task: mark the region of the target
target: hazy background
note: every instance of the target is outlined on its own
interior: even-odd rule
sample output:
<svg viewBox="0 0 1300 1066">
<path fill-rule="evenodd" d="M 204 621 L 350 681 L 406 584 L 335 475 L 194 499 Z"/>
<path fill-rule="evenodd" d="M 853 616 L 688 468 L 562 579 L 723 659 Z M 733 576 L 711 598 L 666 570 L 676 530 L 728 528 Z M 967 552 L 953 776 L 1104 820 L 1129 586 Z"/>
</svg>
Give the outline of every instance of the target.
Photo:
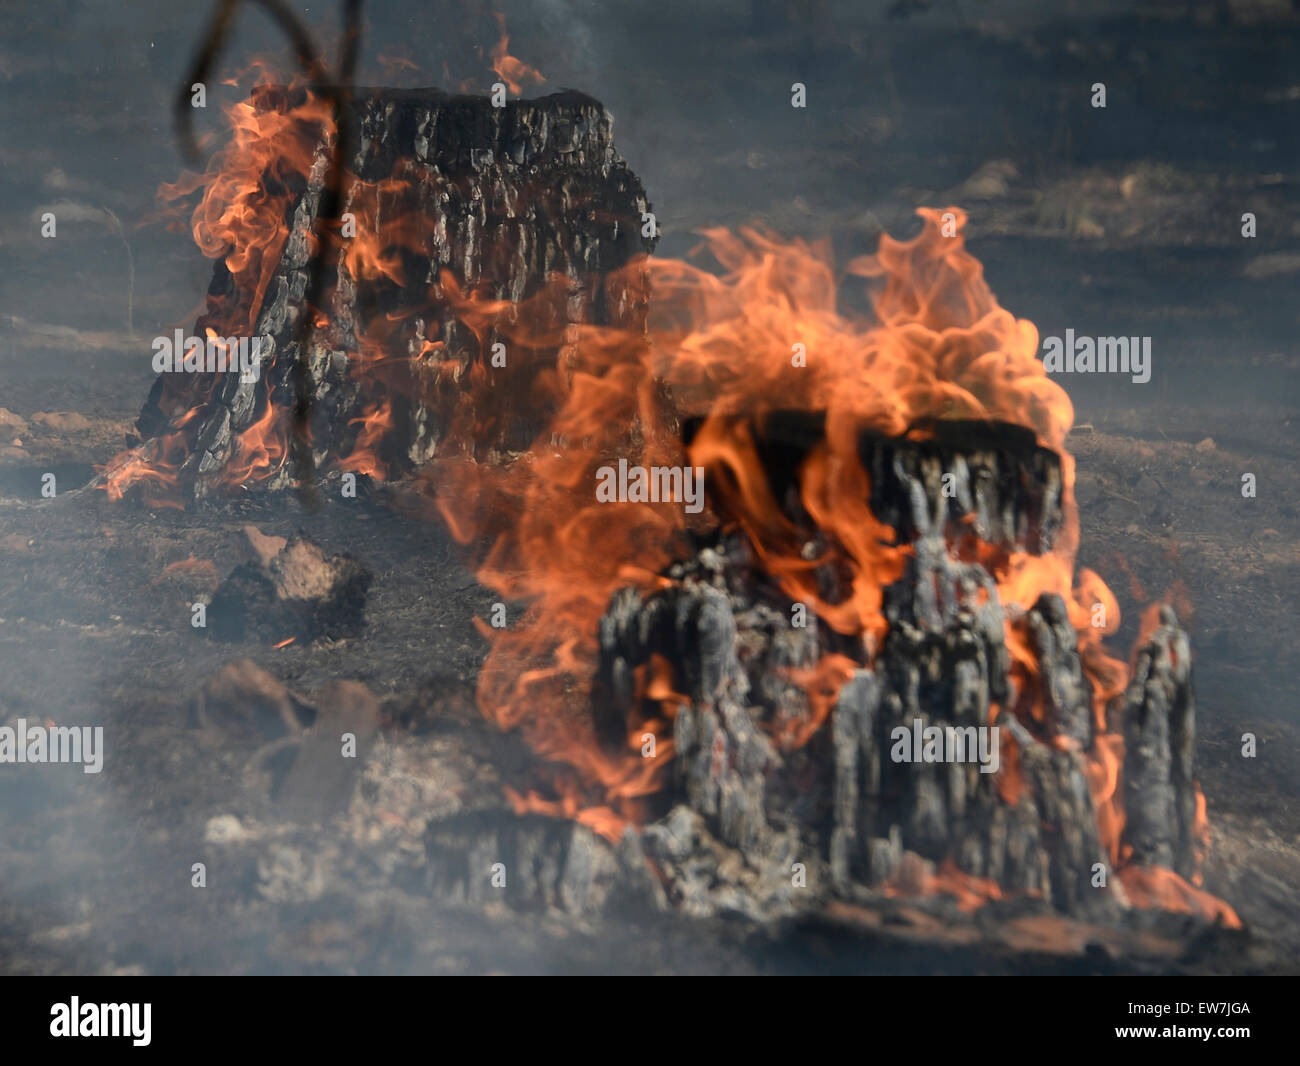
<svg viewBox="0 0 1300 1066">
<path fill-rule="evenodd" d="M 598 97 L 613 111 L 618 147 L 646 185 L 665 234 L 661 254 L 683 254 L 696 227 L 764 219 L 787 234 L 832 235 L 841 257 L 872 248 L 881 228 L 914 233 L 913 207 L 957 201 L 972 213 L 969 238 L 1003 304 L 1049 332 L 1154 335 L 1154 381 L 1137 387 L 1109 379 L 1068 382 L 1086 419 L 1163 402 L 1230 404 L 1241 410 L 1295 404 L 1298 113 L 1297 22 L 1290 0 L 1220 3 L 974 1 L 910 3 L 759 0 L 620 2 L 544 1 L 505 4 L 511 52 L 548 78 L 528 95 L 571 86 Z M 0 386 L 63 395 L 66 406 L 124 417 L 149 384 L 148 345 L 97 344 L 90 363 L 84 342 L 52 346 L 48 367 L 14 368 L 29 330 L 121 331 L 126 321 L 126 249 L 103 222 L 63 220 L 57 241 L 41 241 L 35 214 L 41 206 L 67 199 L 114 212 L 127 230 L 135 264 L 134 325 L 138 335 L 191 324 L 211 272 L 188 238 L 137 226 L 153 205 L 156 187 L 182 170 L 171 132 L 170 104 L 208 15 L 208 4 L 63 0 L 33 6 L 6 0 L 0 11 L 0 233 L 9 260 L 0 287 Z M 496 78 L 474 54 L 495 44 L 495 25 L 479 3 L 368 3 L 360 83 L 486 88 Z M 261 10 L 249 5 L 218 68 L 223 77 L 242 69 L 251 55 L 282 50 L 282 39 Z M 333 43 L 334 5 L 297 5 L 319 41 Z M 215 85 L 198 128 L 219 129 L 218 103 L 234 91 Z M 1240 238 L 1240 214 L 1258 213 L 1259 238 Z M 806 111 L 789 106 L 793 81 L 809 86 Z M 1107 84 L 1108 108 L 1089 107 L 1090 85 Z"/>
</svg>

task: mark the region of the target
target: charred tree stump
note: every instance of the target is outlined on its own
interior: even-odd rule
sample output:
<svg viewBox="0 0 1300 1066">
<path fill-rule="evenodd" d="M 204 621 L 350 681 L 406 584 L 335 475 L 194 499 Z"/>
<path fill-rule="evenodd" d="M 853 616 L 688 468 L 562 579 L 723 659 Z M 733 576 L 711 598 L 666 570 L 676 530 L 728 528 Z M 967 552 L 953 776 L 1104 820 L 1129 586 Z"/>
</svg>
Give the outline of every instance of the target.
<svg viewBox="0 0 1300 1066">
<path fill-rule="evenodd" d="M 479 297 L 519 302 L 533 296 L 558 275 L 568 281 L 559 320 L 633 327 L 644 321 L 645 294 L 633 280 L 611 281 L 607 276 L 653 248 L 654 239 L 642 237 L 643 213 L 650 209 L 642 185 L 614 150 L 611 117 L 596 100 L 572 91 L 495 108 L 487 98 L 448 95 L 435 90 L 359 89 L 352 104 L 356 149 L 343 166 L 353 176 L 343 206 L 385 262 L 382 268 L 353 270 L 345 237 L 336 276 L 329 280 L 328 328 L 315 330 L 309 355 L 313 445 L 319 470 L 354 449 L 369 404 L 388 402 L 395 427 L 379 453 L 390 474 L 425 462 L 441 444 L 472 367 L 492 376 L 490 408 L 475 412 L 477 449 L 484 453 L 526 448 L 551 415 L 532 383 L 555 353 L 511 353 L 504 369 L 489 363 L 497 334 L 459 316 L 454 297 L 473 289 Z M 263 352 L 261 380 L 244 381 L 239 374 L 163 374 L 156 382 L 136 426 L 145 439 L 176 431 L 178 420 L 198 404 L 203 410 L 185 423 L 187 451 L 180 470 L 181 484 L 199 498 L 240 462 L 240 436 L 266 415 L 267 405 L 287 414 L 295 402 L 293 370 L 312 254 L 312 232 L 333 139 L 322 136 L 284 225 L 290 231 L 251 329 Z M 219 309 L 244 299 L 223 259 L 218 261 L 209 293 L 209 312 L 196 324 L 195 335 L 231 332 Z M 267 88 L 254 93 L 255 107 L 288 113 L 303 100 L 302 94 Z M 356 372 L 368 345 L 379 345 L 388 359 L 368 373 Z M 287 485 L 292 472 L 287 462 L 257 484 L 269 490 Z M 442 272 L 447 272 L 460 294 L 447 291 Z M 437 359 L 418 358 L 435 349 Z"/>
<path fill-rule="evenodd" d="M 834 894 L 846 898 L 950 870 L 1014 896 L 1039 896 L 1060 912 L 1097 917 L 1113 914 L 1121 900 L 1092 886 L 1095 864 L 1107 865 L 1082 753 L 1093 743 L 1092 696 L 1064 601 L 1045 594 L 1024 614 L 1023 628 L 1037 655 L 1043 721 L 1025 725 L 1008 710 L 1017 697 L 997 586 L 989 573 L 954 550 L 971 529 L 992 547 L 1038 553 L 1048 551 L 1063 519 L 1058 458 L 1020 430 L 952 424 L 921 440 L 862 437 L 862 460 L 872 479 L 872 511 L 914 549 L 901 579 L 885 589 L 886 637 L 874 658 L 809 619 L 806 629 L 790 626 L 792 603 L 763 571 L 742 535 L 724 535 L 665 573 L 674 583 L 644 598 L 633 588 L 615 594 L 602 624 L 594 709 L 612 740 L 625 735 L 628 717 L 651 711 L 637 706 L 636 670 L 658 656 L 674 667 L 673 690 L 688 698 L 673 720 L 675 774 L 665 805 L 685 804 L 717 840 L 750 855 L 788 855 L 792 835 L 804 860 L 820 861 Z M 1129 746 L 1125 775 L 1131 821 L 1126 839 L 1141 860 L 1190 873 L 1195 797 L 1191 776 L 1192 717 L 1186 637 L 1169 616 L 1139 655 L 1139 671 L 1122 709 Z M 1002 732 L 998 763 L 1015 758 L 1014 788 L 1002 773 L 983 773 L 978 761 L 899 761 L 892 757 L 895 728 L 917 725 L 972 735 L 992 723 Z M 831 650 L 857 663 L 824 723 L 802 747 L 782 749 L 783 725 L 814 714 L 807 691 L 790 681 L 789 668 L 809 668 Z M 762 433 L 765 467 L 777 481 L 792 472 L 819 425 L 801 416 L 768 423 Z"/>
<path fill-rule="evenodd" d="M 1133 848 L 1134 861 L 1169 868 L 1187 878 L 1194 872 L 1196 849 L 1196 789 L 1194 778 L 1195 712 L 1191 686 L 1191 661 L 1188 637 L 1179 627 L 1172 608 L 1162 607 L 1159 625 L 1138 652 L 1134 676 L 1125 697 L 1124 724 L 1125 751 L 1124 784 L 1126 816 L 1123 842 Z"/>
<path fill-rule="evenodd" d="M 431 825 L 426 836 L 433 890 L 442 901 L 482 904 L 499 898 L 517 909 L 554 909 L 580 914 L 599 909 L 613 892 L 642 893 L 650 890 L 643 859 L 614 853 L 586 826 L 533 815 L 507 820 L 491 812 L 470 812 Z M 624 867 L 643 875 L 635 885 L 617 880 Z M 634 839 L 628 841 L 624 848 L 636 851 Z"/>
</svg>

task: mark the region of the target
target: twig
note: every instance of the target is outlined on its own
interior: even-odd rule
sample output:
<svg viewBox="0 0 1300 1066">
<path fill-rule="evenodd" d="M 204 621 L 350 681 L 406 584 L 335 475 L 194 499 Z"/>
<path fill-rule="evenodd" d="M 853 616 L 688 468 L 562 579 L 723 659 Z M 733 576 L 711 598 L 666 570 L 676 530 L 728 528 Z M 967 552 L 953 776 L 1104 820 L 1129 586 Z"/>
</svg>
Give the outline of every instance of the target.
<svg viewBox="0 0 1300 1066">
<path fill-rule="evenodd" d="M 1103 485 L 1099 486 L 1101 492 L 1124 501 L 1136 506 L 1140 507 L 1141 503 L 1111 489 Z"/>
</svg>

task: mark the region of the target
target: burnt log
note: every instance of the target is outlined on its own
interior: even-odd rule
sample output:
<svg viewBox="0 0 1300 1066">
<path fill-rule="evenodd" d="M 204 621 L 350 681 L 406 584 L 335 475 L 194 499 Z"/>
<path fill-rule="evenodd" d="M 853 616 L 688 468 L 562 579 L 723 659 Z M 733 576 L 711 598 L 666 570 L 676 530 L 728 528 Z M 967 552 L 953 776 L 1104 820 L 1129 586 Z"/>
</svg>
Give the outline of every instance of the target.
<svg viewBox="0 0 1300 1066">
<path fill-rule="evenodd" d="M 326 325 L 313 331 L 308 359 L 311 437 L 317 469 L 325 473 L 355 448 L 367 413 L 385 403 L 394 428 L 376 452 L 389 477 L 429 460 L 445 438 L 471 371 L 490 376 L 491 389 L 481 389 L 473 448 L 481 454 L 524 449 L 550 418 L 544 391 L 534 387 L 536 375 L 555 365 L 555 351 L 509 352 L 505 369 L 491 364 L 492 346 L 504 337 L 460 310 L 464 292 L 518 303 L 563 278 L 562 300 L 544 326 L 553 336 L 568 321 L 634 328 L 644 321 L 646 296 L 635 275 L 609 276 L 654 247 L 654 239 L 642 237 L 645 190 L 614 149 L 611 117 L 596 100 L 572 91 L 495 108 L 486 97 L 449 95 L 435 90 L 357 89 L 352 103 L 355 140 L 342 207 L 386 264 L 378 272 L 358 268 L 347 253 L 347 237 L 327 285 Z M 184 492 L 200 498 L 241 469 L 241 436 L 273 410 L 275 419 L 290 418 L 295 402 L 294 368 L 313 252 L 312 236 L 333 140 L 322 132 L 309 174 L 303 176 L 283 223 L 289 233 L 248 331 L 261 344 L 261 375 L 163 373 L 156 382 L 136 425 L 144 440 L 182 431 L 187 444 L 179 478 Z M 196 323 L 195 336 L 230 334 L 228 308 L 250 300 L 220 259 L 209 292 L 209 311 Z M 255 107 L 289 113 L 304 100 L 301 93 L 265 87 L 254 94 Z M 265 489 L 282 488 L 292 479 L 291 463 L 284 461 L 256 479 L 233 477 Z"/>
</svg>

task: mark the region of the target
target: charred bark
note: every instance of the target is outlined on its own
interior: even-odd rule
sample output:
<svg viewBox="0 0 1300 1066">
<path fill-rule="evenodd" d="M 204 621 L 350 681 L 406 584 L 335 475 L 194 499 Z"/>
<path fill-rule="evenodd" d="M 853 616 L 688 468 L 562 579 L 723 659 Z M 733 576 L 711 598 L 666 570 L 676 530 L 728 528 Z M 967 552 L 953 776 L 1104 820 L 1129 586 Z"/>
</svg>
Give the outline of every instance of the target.
<svg viewBox="0 0 1300 1066">
<path fill-rule="evenodd" d="M 1188 636 L 1179 628 L 1172 608 L 1162 607 L 1159 625 L 1138 651 L 1133 678 L 1125 696 L 1124 725 L 1125 748 L 1124 781 L 1126 820 L 1123 841 L 1132 848 L 1134 861 L 1170 868 L 1187 878 L 1194 872 L 1196 849 L 1196 787 L 1194 779 L 1195 710 L 1191 686 L 1191 662 Z"/>
<path fill-rule="evenodd" d="M 741 535 L 723 537 L 665 573 L 674 583 L 644 598 L 632 588 L 615 594 L 602 624 L 594 710 L 611 740 L 626 736 L 628 717 L 652 710 L 636 706 L 636 670 L 658 655 L 674 666 L 674 690 L 689 698 L 673 722 L 675 768 L 668 802 L 685 805 L 717 841 L 750 857 L 797 855 L 824 868 L 830 892 L 843 898 L 916 881 L 942 868 L 991 883 L 1006 895 L 1042 898 L 1061 913 L 1112 916 L 1121 901 L 1093 884 L 1096 865 L 1107 865 L 1082 754 L 1093 744 L 1092 695 L 1065 604 L 1057 595 L 1043 595 L 1023 617 L 1024 633 L 1038 655 L 1037 693 L 1018 693 L 996 583 L 982 565 L 961 558 L 960 541 L 973 524 L 987 545 L 1046 551 L 1061 523 L 1060 462 L 1028 436 L 991 427 L 962 447 L 959 427 L 945 427 L 923 441 L 863 438 L 863 462 L 872 475 L 872 510 L 907 538 L 913 550 L 902 578 L 885 590 L 886 637 L 874 657 L 809 619 L 806 629 L 791 626 L 793 604 L 766 575 Z M 1130 746 L 1125 772 L 1131 844 L 1137 858 L 1190 874 L 1195 795 L 1191 781 L 1192 715 L 1185 636 L 1170 617 L 1139 655 L 1139 671 L 1122 710 Z M 918 726 L 971 733 L 990 724 L 1000 726 L 999 772 L 982 772 L 977 760 L 919 761 L 894 759 L 895 731 Z M 809 668 L 833 650 L 857 664 L 820 729 L 802 747 L 782 747 L 786 727 L 815 713 L 806 690 L 791 680 L 790 668 Z M 796 450 L 764 467 L 774 479 L 798 468 L 797 418 L 769 448 Z M 1010 708 L 1027 695 L 1041 696 L 1042 720 L 1020 722 Z"/>
<path fill-rule="evenodd" d="M 318 470 L 351 453 L 368 403 L 387 400 L 395 426 L 378 455 L 391 474 L 427 461 L 441 445 L 471 370 L 491 377 L 472 446 L 481 453 L 525 448 L 549 418 L 544 391 L 533 387 L 537 374 L 555 365 L 554 351 L 512 352 L 505 369 L 490 365 L 492 346 L 502 338 L 458 317 L 443 281 L 444 270 L 461 290 L 515 303 L 534 295 L 557 275 L 567 281 L 563 302 L 543 326 L 555 334 L 566 321 L 635 327 L 644 321 L 645 293 L 638 281 L 608 276 L 653 248 L 654 240 L 642 237 L 643 213 L 650 210 L 643 186 L 614 150 L 611 117 L 596 100 L 572 91 L 495 108 L 487 98 L 448 95 L 435 90 L 357 89 L 352 107 L 355 150 L 344 166 L 353 176 L 341 209 L 375 228 L 388 255 L 400 259 L 402 279 L 351 277 L 344 256 L 329 287 L 328 329 L 315 331 L 309 354 L 312 438 Z M 310 235 L 320 203 L 331 140 L 322 136 L 312 168 L 283 223 L 290 232 L 251 328 L 263 351 L 260 381 L 244 381 L 239 374 L 162 374 L 136 423 L 143 439 L 173 431 L 176 420 L 199 404 L 203 410 L 184 427 L 189 450 L 181 468 L 181 483 L 196 496 L 205 496 L 240 451 L 239 438 L 272 407 L 287 413 L 294 403 L 293 370 L 312 254 Z M 242 298 L 224 261 L 218 261 L 209 293 L 209 312 L 196 324 L 195 335 L 231 332 L 217 309 Z M 388 360 L 380 370 L 357 374 L 357 352 L 367 331 L 394 319 L 401 324 L 382 338 Z M 261 89 L 255 105 L 285 111 L 302 99 L 282 89 Z M 287 463 L 256 483 L 263 488 L 283 487 L 292 475 Z M 438 344 L 440 369 L 407 357 Z"/>
<path fill-rule="evenodd" d="M 870 506 L 875 518 L 894 529 L 901 543 L 935 535 L 957 545 L 976 537 L 987 545 L 1042 554 L 1051 548 L 1063 522 L 1060 459 L 1049 449 L 1038 444 L 1034 431 L 1011 424 L 964 420 L 919 423 L 907 437 L 890 437 L 864 430 L 859 435 L 859 455 L 871 482 Z M 814 412 L 776 410 L 760 418 L 737 417 L 752 438 L 775 498 L 783 503 L 792 518 L 802 518 L 796 492 L 798 471 L 814 446 L 825 439 L 825 416 Z M 683 437 L 689 445 L 702 421 L 692 418 L 683 427 Z"/>
</svg>

